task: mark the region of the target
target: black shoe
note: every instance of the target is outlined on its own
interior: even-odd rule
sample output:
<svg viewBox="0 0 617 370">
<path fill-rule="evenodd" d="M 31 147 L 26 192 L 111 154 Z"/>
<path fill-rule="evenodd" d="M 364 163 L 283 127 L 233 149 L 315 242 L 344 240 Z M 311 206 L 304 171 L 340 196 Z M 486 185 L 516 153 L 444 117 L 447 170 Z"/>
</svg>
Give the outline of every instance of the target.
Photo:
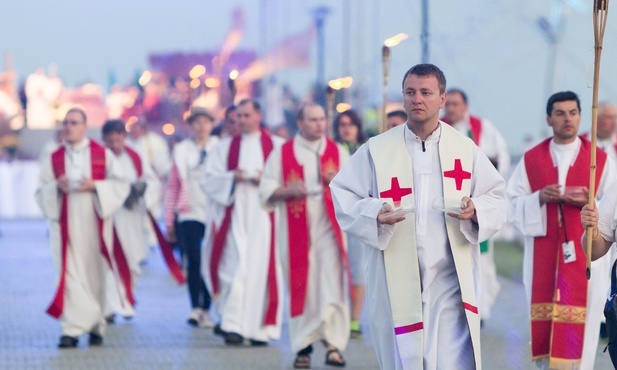
<svg viewBox="0 0 617 370">
<path fill-rule="evenodd" d="M 105 317 L 106 323 L 109 324 L 114 324 L 115 322 L 115 313 L 114 315 L 113 313 Z"/>
<path fill-rule="evenodd" d="M 78 343 L 78 339 L 77 338 L 65 335 L 61 335 L 60 341 L 58 345 L 58 348 L 76 348 Z"/>
<path fill-rule="evenodd" d="M 94 333 L 90 333 L 89 336 L 89 345 L 92 346 L 101 346 L 103 343 L 103 337 L 99 335 Z"/>
<path fill-rule="evenodd" d="M 225 334 L 225 343 L 228 345 L 241 345 L 243 341 L 243 337 L 240 334 L 234 333 L 229 332 Z"/>
<path fill-rule="evenodd" d="M 216 325 L 213 329 L 213 333 L 216 335 L 224 337 L 227 335 L 227 332 L 222 329 L 220 325 L 221 324 L 216 324 Z"/>
<path fill-rule="evenodd" d="M 251 346 L 261 347 L 262 346 L 268 346 L 268 342 L 264 341 L 255 340 L 251 339 L 250 342 Z"/>
</svg>

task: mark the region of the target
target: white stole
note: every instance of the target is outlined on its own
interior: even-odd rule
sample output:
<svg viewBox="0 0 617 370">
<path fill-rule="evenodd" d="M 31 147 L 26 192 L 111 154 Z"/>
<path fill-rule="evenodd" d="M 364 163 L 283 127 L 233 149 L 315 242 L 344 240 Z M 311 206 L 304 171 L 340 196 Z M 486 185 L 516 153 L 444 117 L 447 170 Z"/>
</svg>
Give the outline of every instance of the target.
<svg viewBox="0 0 617 370">
<path fill-rule="evenodd" d="M 419 263 L 409 263 L 418 260 L 415 231 L 415 217 L 409 217 L 395 225 L 391 239 L 384 251 L 384 261 L 396 341 L 404 369 L 423 369 L 423 319 Z M 368 141 L 369 150 L 374 163 L 378 192 L 381 193 L 392 188 L 394 178 L 398 179 L 399 188 L 413 188 L 413 176 L 412 161 L 406 146 L 404 133 L 405 125 L 400 125 Z M 481 369 L 480 344 L 480 319 L 478 313 L 473 275 L 472 247 L 460 230 L 460 221 L 445 215 L 446 226 L 461 291 L 462 301 L 471 335 L 476 365 L 476 369 Z M 459 161 L 461 170 L 472 173 L 473 165 L 474 145 L 472 141 L 447 124 L 441 123 L 441 132 L 439 143 L 439 154 L 442 173 L 456 168 L 455 163 Z M 455 178 L 443 177 L 443 193 L 445 199 L 460 199 L 471 194 L 471 178 L 459 181 L 459 190 Z M 413 204 L 413 192 L 402 197 L 401 205 Z M 394 206 L 392 199 L 384 196 L 383 201 Z"/>
</svg>

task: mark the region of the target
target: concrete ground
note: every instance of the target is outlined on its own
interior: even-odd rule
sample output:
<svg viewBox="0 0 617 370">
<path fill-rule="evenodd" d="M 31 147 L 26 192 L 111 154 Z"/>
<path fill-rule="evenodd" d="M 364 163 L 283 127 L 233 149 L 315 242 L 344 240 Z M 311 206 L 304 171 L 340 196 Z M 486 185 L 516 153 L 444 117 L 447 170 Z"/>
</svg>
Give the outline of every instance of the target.
<svg viewBox="0 0 617 370">
<path fill-rule="evenodd" d="M 60 350 L 56 348 L 59 335 L 59 324 L 44 312 L 53 295 L 55 274 L 47 242 L 46 223 L 42 220 L 30 220 L 14 221 L 0 220 L 0 334 L 0 369 L 241 369 L 290 369 L 294 356 L 291 352 L 285 326 L 283 330 L 283 337 L 264 348 L 232 348 L 225 346 L 221 338 L 213 335 L 211 329 L 189 327 L 185 321 L 190 309 L 186 287 L 176 285 L 167 272 L 158 251 L 153 252 L 143 270 L 136 294 L 138 302 L 136 318 L 129 321 L 117 317 L 115 325 L 109 326 L 103 347 L 88 348 L 86 336 L 80 339 L 79 347 L 74 350 Z M 520 276 L 521 252 L 511 244 L 495 250 L 500 274 L 501 291 L 491 319 L 485 322 L 482 332 L 483 369 L 531 369 L 529 345 L 529 327 L 523 288 Z M 363 339 L 351 339 L 345 354 L 348 369 L 378 369 L 377 360 L 371 347 L 370 336 L 367 331 Z M 600 340 L 595 369 L 612 369 L 608 353 L 601 353 L 606 343 Z M 317 346 L 312 358 L 312 369 L 333 369 L 324 365 L 324 352 L 322 346 Z M 368 326 L 364 317 L 365 331 Z"/>
</svg>

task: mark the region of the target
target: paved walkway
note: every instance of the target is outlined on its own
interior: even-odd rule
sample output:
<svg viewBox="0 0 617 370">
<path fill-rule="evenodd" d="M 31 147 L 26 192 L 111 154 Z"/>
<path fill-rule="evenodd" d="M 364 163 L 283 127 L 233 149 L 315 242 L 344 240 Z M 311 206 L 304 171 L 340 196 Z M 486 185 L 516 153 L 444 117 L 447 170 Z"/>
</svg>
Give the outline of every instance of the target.
<svg viewBox="0 0 617 370">
<path fill-rule="evenodd" d="M 290 369 L 294 357 L 290 350 L 285 326 L 283 339 L 273 342 L 267 348 L 226 348 L 221 338 L 214 336 L 209 329 L 194 329 L 184 323 L 189 312 L 188 294 L 185 287 L 177 286 L 169 276 L 157 251 L 153 253 L 144 269 L 137 291 L 138 315 L 130 322 L 119 317 L 116 324 L 109 327 L 104 347 L 88 349 L 86 336 L 81 338 L 78 349 L 61 351 L 56 348 L 59 334 L 59 324 L 43 312 L 52 297 L 54 286 L 54 270 L 47 242 L 46 224 L 43 220 L 0 221 L 0 346 L 0 369 L 243 369 Z M 485 323 L 482 333 L 483 367 L 487 369 L 530 369 L 529 326 L 527 322 L 523 288 L 520 280 L 511 275 L 500 279 L 502 289 L 493 317 Z M 378 369 L 378 364 L 370 344 L 370 335 L 360 340 L 351 340 L 345 354 L 349 369 Z M 324 350 L 318 345 L 312 357 L 312 369 L 333 369 L 324 365 Z M 611 369 L 609 355 L 601 352 L 605 344 L 600 342 L 595 369 Z"/>
</svg>

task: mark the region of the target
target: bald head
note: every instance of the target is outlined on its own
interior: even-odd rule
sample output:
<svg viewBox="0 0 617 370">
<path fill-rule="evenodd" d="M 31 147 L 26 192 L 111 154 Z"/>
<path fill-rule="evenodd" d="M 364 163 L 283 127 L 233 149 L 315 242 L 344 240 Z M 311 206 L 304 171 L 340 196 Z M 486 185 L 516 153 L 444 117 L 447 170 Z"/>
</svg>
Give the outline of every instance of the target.
<svg viewBox="0 0 617 370">
<path fill-rule="evenodd" d="M 597 130 L 598 138 L 603 139 L 610 138 L 615 132 L 617 128 L 617 106 L 611 103 L 607 102 L 599 103 L 598 109 Z"/>
</svg>

